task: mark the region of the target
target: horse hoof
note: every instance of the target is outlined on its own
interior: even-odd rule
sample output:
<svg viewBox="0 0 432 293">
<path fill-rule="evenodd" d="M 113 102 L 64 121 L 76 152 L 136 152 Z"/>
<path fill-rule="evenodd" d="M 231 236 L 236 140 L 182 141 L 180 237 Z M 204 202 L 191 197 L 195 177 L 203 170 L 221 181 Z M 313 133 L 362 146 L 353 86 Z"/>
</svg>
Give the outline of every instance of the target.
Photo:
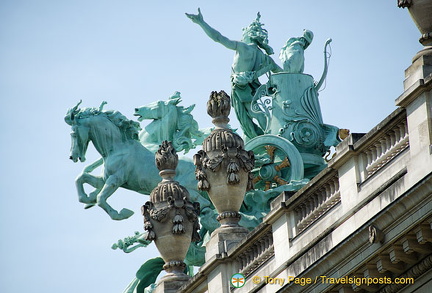
<svg viewBox="0 0 432 293">
<path fill-rule="evenodd" d="M 126 219 L 130 217 L 134 214 L 134 212 L 128 209 L 123 208 L 120 212 L 119 214 L 122 219 Z"/>
<path fill-rule="evenodd" d="M 84 209 L 88 209 L 96 205 L 94 204 L 85 204 L 84 207 Z"/>
</svg>

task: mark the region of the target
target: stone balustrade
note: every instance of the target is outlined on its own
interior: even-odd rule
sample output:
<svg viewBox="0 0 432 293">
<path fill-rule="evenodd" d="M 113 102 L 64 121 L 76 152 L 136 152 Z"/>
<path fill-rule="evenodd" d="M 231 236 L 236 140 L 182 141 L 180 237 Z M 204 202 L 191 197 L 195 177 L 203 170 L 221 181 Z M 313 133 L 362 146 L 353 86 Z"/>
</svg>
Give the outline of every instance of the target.
<svg viewBox="0 0 432 293">
<path fill-rule="evenodd" d="M 341 188 L 340 175 L 350 171 L 340 171 L 347 167 L 362 175 L 359 182 L 363 182 L 367 185 L 374 185 L 372 189 L 377 189 L 376 183 L 366 180 L 378 171 L 386 172 L 384 167 L 400 154 L 409 148 L 406 114 L 404 110 L 397 110 L 368 134 L 353 134 L 350 142 L 340 147 L 334 161 L 329 167 L 319 174 L 308 184 L 296 193 L 283 193 L 271 203 L 271 213 L 263 221 L 271 225 L 276 218 L 280 218 L 283 213 L 286 218 L 287 243 L 292 243 L 285 247 L 293 250 L 287 253 L 287 256 L 303 250 L 300 246 L 294 249 L 291 245 L 298 246 L 296 239 L 305 233 L 310 228 L 314 227 L 314 235 L 318 236 L 328 229 L 329 221 L 334 223 L 335 217 L 340 219 L 348 217 L 350 213 L 343 215 L 343 209 L 344 201 L 350 200 L 350 197 L 343 198 Z M 275 248 L 273 241 L 275 227 L 273 223 L 273 235 L 270 229 L 265 233 L 260 232 L 261 236 L 253 241 L 246 241 L 241 244 L 241 253 L 237 253 L 236 261 L 239 266 L 239 271 L 247 277 L 257 272 L 264 262 L 275 256 Z M 349 179 L 344 185 L 354 185 L 351 190 L 357 190 L 356 182 Z M 364 192 L 360 194 L 356 192 L 357 198 L 368 197 Z M 349 206 L 351 203 L 345 201 L 345 205 Z M 353 164 L 347 162 L 352 159 Z M 335 228 L 340 224 L 333 224 Z M 389 173 L 396 172 L 392 169 Z M 326 220 L 329 216 L 332 220 Z"/>
<path fill-rule="evenodd" d="M 189 293 L 218 292 L 243 292 L 325 292 L 329 293 L 354 292 L 427 292 L 432 284 L 432 119 L 431 115 L 432 95 L 432 78 L 430 74 L 431 58 L 425 57 L 414 62 L 406 72 L 406 78 L 412 81 L 396 102 L 399 107 L 368 133 L 352 133 L 336 147 L 336 153 L 325 168 L 306 185 L 296 192 L 284 191 L 270 203 L 270 212 L 264 217 L 263 222 L 223 255 L 217 255 L 205 263 L 196 276 L 181 292 Z M 230 285 L 231 272 L 241 272 L 245 277 L 243 287 L 236 288 Z M 383 284 L 367 284 L 341 280 L 384 278 L 392 282 Z M 220 277 L 225 287 L 215 287 L 208 281 Z M 407 281 L 415 279 L 415 283 L 396 283 L 397 279 Z M 296 283 L 295 280 L 311 281 L 304 284 Z M 226 268 L 232 269 L 228 275 Z"/>
<path fill-rule="evenodd" d="M 238 255 L 237 259 L 239 266 L 239 270 L 243 275 L 248 276 L 258 267 L 274 255 L 273 239 L 273 235 L 271 229 L 268 229 L 268 231 L 258 238 L 247 247 L 243 252 Z"/>
<path fill-rule="evenodd" d="M 390 161 L 409 147 L 409 140 L 406 116 L 402 115 L 391 128 L 387 129 L 360 154 L 364 168 L 364 176 L 363 180 L 367 179 L 378 171 Z"/>
<path fill-rule="evenodd" d="M 312 191 L 305 195 L 295 203 L 293 209 L 295 213 L 297 233 L 300 233 L 318 219 L 325 213 L 340 202 L 339 181 L 336 172 L 331 178 L 324 182 Z"/>
<path fill-rule="evenodd" d="M 284 192 L 272 201 L 270 213 L 264 218 L 264 222 L 248 234 L 243 241 L 228 251 L 227 255 L 210 263 L 206 264 L 188 290 L 186 285 L 183 292 L 204 292 L 206 287 L 206 278 L 211 268 L 221 262 L 232 262 L 237 271 L 246 277 L 245 287 L 235 289 L 235 292 L 259 292 L 265 285 L 267 292 L 275 292 L 276 286 L 266 286 L 265 281 L 258 284 L 251 281 L 254 276 L 270 276 L 276 278 L 302 274 L 306 268 L 325 255 L 330 253 L 334 247 L 344 247 L 348 251 L 353 249 L 346 239 L 354 237 L 351 241 L 357 247 L 352 253 L 373 250 L 371 257 L 364 259 L 355 267 L 345 264 L 346 270 L 345 274 L 351 277 L 379 276 L 391 273 L 392 277 L 400 275 L 407 270 L 417 270 L 417 265 L 410 262 L 414 255 L 426 256 L 432 252 L 430 225 L 424 218 L 421 225 L 413 226 L 408 229 L 409 233 L 400 234 L 396 229 L 387 228 L 381 231 L 375 226 L 366 226 L 371 214 L 379 214 L 381 210 L 391 207 L 395 211 L 381 215 L 382 219 L 376 218 L 378 226 L 386 227 L 395 221 L 387 216 L 399 214 L 398 221 L 405 218 L 403 205 L 395 205 L 391 203 L 411 198 L 402 194 L 408 189 L 407 164 L 411 157 L 406 110 L 397 109 L 367 134 L 353 134 L 337 147 L 336 154 L 325 169 L 297 192 Z M 365 290 L 364 286 L 332 286 L 328 284 L 318 284 L 309 288 L 331 292 L 344 292 L 354 290 Z M 335 256 L 335 260 L 344 263 L 346 259 Z M 301 287 L 291 287 L 296 292 L 300 292 Z M 422 259 L 416 258 L 414 262 L 418 263 Z M 378 248 L 385 244 L 385 250 Z M 319 275 L 311 271 L 309 275 Z M 381 250 L 378 255 L 374 250 Z M 351 234 L 355 230 L 362 231 Z M 370 234 L 368 240 L 367 228 Z"/>
</svg>

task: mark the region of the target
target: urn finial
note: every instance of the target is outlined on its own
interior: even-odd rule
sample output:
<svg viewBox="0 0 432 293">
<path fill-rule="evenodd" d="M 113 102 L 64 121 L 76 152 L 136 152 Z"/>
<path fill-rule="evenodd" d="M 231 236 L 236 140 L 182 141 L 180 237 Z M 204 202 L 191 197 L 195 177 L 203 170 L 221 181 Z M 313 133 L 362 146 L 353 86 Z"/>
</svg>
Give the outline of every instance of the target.
<svg viewBox="0 0 432 293">
<path fill-rule="evenodd" d="M 230 113 L 231 108 L 230 101 L 230 97 L 223 91 L 218 92 L 214 91 L 211 93 L 209 101 L 207 103 L 207 113 L 213 118 L 212 123 L 218 128 L 223 128 L 228 129 L 228 123 L 230 120 L 228 117 Z"/>
<path fill-rule="evenodd" d="M 208 113 L 213 119 L 213 123 L 216 127 L 204 141 L 202 150 L 197 153 L 194 157 L 194 163 L 196 166 L 196 177 L 198 180 L 198 189 L 207 191 L 211 200 L 219 213 L 218 219 L 222 226 L 237 226 L 240 216 L 238 212 L 243 201 L 244 195 L 248 189 L 251 189 L 252 185 L 250 172 L 254 165 L 254 157 L 253 152 L 244 150 L 244 142 L 242 138 L 228 127 L 229 120 L 228 116 L 230 112 L 230 97 L 223 91 L 218 92 L 212 91 L 207 106 Z"/>
<path fill-rule="evenodd" d="M 156 165 L 160 172 L 159 175 L 165 180 L 172 180 L 175 174 L 175 170 L 177 166 L 178 162 L 178 156 L 171 142 L 163 141 L 155 155 L 155 159 Z"/>
<path fill-rule="evenodd" d="M 163 141 L 155 155 L 156 166 L 160 171 L 160 175 L 163 179 L 153 190 L 150 195 L 150 200 L 142 207 L 142 211 L 144 218 L 144 228 L 148 233 L 147 240 L 154 240 L 157 248 L 165 262 L 164 268 L 167 273 L 165 277 L 161 279 L 161 282 L 169 281 L 182 282 L 189 278 L 184 274 L 185 265 L 184 260 L 189 247 L 192 241 L 198 241 L 200 237 L 198 233 L 199 227 L 198 217 L 200 209 L 199 203 L 192 203 L 187 189 L 174 180 L 175 172 L 178 161 L 178 156 L 171 142 Z"/>
</svg>

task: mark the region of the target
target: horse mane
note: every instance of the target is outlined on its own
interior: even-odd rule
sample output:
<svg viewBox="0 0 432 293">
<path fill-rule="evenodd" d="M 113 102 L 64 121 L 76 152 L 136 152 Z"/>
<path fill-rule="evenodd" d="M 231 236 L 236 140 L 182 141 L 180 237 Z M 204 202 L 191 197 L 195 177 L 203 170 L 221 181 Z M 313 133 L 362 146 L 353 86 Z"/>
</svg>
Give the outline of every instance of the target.
<svg viewBox="0 0 432 293">
<path fill-rule="evenodd" d="M 138 135 L 141 128 L 139 123 L 135 121 L 129 119 L 118 111 L 110 110 L 104 111 L 99 108 L 92 107 L 90 108 L 80 109 L 78 113 L 74 116 L 79 119 L 82 118 L 88 118 L 94 116 L 103 115 L 107 117 L 114 125 L 118 127 L 120 131 L 124 134 L 127 139 L 139 140 Z"/>
</svg>

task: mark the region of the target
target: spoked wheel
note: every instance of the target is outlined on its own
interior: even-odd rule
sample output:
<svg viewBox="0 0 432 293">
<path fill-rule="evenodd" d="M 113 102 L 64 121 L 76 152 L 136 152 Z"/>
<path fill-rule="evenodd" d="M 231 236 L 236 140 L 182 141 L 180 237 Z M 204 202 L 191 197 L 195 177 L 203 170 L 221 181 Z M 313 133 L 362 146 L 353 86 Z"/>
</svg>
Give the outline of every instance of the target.
<svg viewBox="0 0 432 293">
<path fill-rule="evenodd" d="M 255 177 L 254 180 L 255 189 L 261 189 L 265 190 L 290 183 L 293 180 L 299 180 L 303 179 L 304 173 L 304 169 L 302 157 L 296 147 L 289 141 L 282 137 L 268 134 L 256 137 L 245 144 L 245 149 L 254 151 L 255 157 L 255 167 L 252 171 Z"/>
</svg>

